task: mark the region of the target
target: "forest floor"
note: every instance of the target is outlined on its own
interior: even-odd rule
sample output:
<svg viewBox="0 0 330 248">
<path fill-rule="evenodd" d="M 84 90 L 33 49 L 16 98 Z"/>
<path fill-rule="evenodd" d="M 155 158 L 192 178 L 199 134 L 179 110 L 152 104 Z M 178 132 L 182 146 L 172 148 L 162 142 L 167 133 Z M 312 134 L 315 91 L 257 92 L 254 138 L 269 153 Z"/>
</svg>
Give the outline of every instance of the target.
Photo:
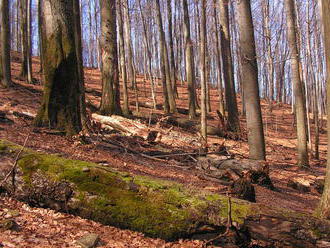
<svg viewBox="0 0 330 248">
<path fill-rule="evenodd" d="M 70 158 L 84 160 L 108 165 L 122 171 L 176 181 L 191 187 L 217 192 L 226 190 L 224 186 L 201 177 L 198 170 L 190 167 L 181 167 L 172 159 L 157 161 L 142 157 L 137 154 L 119 152 L 98 144 L 82 144 L 63 136 L 53 134 L 44 129 L 35 129 L 32 125 L 32 120 L 13 115 L 7 115 L 14 123 L 0 123 L 0 139 L 5 139 L 22 145 L 26 137 L 30 134 L 27 147 L 43 152 L 57 154 Z M 273 191 L 256 185 L 256 201 L 261 204 L 268 205 L 274 205 L 289 209 L 312 214 L 321 196 L 315 189 L 308 192 L 301 192 L 288 186 L 288 181 L 293 178 L 299 178 L 309 181 L 324 178 L 326 160 L 326 133 L 321 131 L 320 142 L 320 160 L 316 160 L 311 157 L 309 169 L 303 169 L 296 166 L 296 135 L 290 105 L 274 104 L 270 113 L 267 101 L 262 100 L 262 106 L 267 155 L 267 160 L 270 167 L 270 176 L 277 190 Z M 33 208 L 9 198 L 0 198 L 0 215 L 7 209 L 17 209 L 20 215 L 19 222 L 23 229 L 19 232 L 9 231 L 0 233 L 0 247 L 78 247 L 73 241 L 85 233 L 91 232 L 99 234 L 104 245 L 100 247 L 203 247 L 203 243 L 198 241 L 179 241 L 175 243 L 167 243 L 161 240 L 146 238 L 141 234 L 115 228 L 103 226 L 97 223 L 65 214 L 56 213 L 49 210 Z M 20 68 L 20 60 L 16 54 L 13 58 L 12 65 L 12 71 L 14 86 L 9 89 L 0 89 L 0 111 L 15 111 L 32 116 L 36 114 L 41 102 L 42 94 L 42 85 L 38 83 L 33 85 L 26 84 L 19 76 Z M 189 151 L 199 149 L 199 138 L 196 132 L 187 131 L 177 127 L 167 128 L 163 131 L 176 133 L 176 141 L 166 145 L 172 150 Z M 101 86 L 100 73 L 97 69 L 85 68 L 86 98 L 90 102 L 97 106 L 100 100 Z M 245 140 L 233 140 L 212 136 L 208 142 L 213 146 L 225 145 L 228 152 L 236 158 L 248 158 L 248 146 Z M 145 83 L 142 77 L 138 77 L 139 102 L 151 102 L 150 89 L 149 84 Z M 213 119 L 209 121 L 210 125 L 217 126 L 218 122 L 215 111 L 218 105 L 217 89 L 211 89 L 211 103 Z M 179 85 L 178 90 L 179 96 L 177 102 L 178 107 L 187 108 L 187 87 Z M 119 140 L 132 149 L 137 149 L 140 153 L 144 148 L 135 138 L 127 137 Z M 39 59 L 33 58 L 33 70 L 34 76 L 40 83 Z M 157 86 L 158 103 L 161 103 L 161 86 Z M 151 113 L 151 109 L 145 108 L 139 108 L 147 116 Z M 130 100 L 135 101 L 134 92 L 130 90 Z M 241 117 L 241 125 L 244 131 L 245 120 Z M 161 110 L 153 110 L 153 113 L 163 114 Z M 239 109 L 241 110 L 241 102 L 239 97 Z M 314 137 L 313 126 L 312 124 L 312 137 Z M 131 110 L 135 110 L 135 106 L 131 106 Z M 323 120 L 323 128 L 327 122 Z"/>
</svg>

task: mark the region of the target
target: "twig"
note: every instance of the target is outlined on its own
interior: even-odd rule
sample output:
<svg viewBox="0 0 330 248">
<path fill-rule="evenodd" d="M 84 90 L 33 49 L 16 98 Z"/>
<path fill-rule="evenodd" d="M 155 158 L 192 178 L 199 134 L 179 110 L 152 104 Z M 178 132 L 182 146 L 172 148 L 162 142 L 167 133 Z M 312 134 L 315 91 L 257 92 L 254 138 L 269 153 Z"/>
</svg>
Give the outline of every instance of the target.
<svg viewBox="0 0 330 248">
<path fill-rule="evenodd" d="M 13 164 L 12 168 L 5 177 L 0 184 L 0 186 L 3 186 L 6 181 L 7 181 L 10 176 L 11 174 L 12 176 L 12 183 L 14 187 L 14 192 L 15 190 L 15 172 L 17 167 L 18 161 L 19 158 L 21 154 L 25 148 L 30 135 L 30 133 L 29 133 L 26 138 L 22 147 L 16 156 L 15 160 Z"/>
</svg>

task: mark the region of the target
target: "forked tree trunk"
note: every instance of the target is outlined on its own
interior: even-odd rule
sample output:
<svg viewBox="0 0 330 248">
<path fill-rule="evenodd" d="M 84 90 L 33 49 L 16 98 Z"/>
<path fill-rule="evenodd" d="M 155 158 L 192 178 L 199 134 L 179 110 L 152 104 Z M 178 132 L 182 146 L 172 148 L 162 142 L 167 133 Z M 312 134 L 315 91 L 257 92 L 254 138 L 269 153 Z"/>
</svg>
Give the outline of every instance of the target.
<svg viewBox="0 0 330 248">
<path fill-rule="evenodd" d="M 105 115 L 120 114 L 122 113 L 120 103 L 119 77 L 118 62 L 117 44 L 116 11 L 116 1 L 114 0 L 106 1 L 108 0 L 100 0 L 101 14 L 101 39 L 102 61 L 102 95 L 100 108 L 100 112 Z"/>
<path fill-rule="evenodd" d="M 256 55 L 254 33 L 254 29 L 252 19 L 250 0 L 242 0 L 237 3 L 237 8 L 239 30 L 241 51 L 241 71 L 244 78 L 243 83 L 246 111 L 247 126 L 248 132 L 249 154 L 250 159 L 265 160 L 265 144 L 263 126 L 260 103 L 258 79 L 258 69 Z"/>
<path fill-rule="evenodd" d="M 304 97 L 303 86 L 300 75 L 299 58 L 299 53 L 297 43 L 297 39 L 296 32 L 297 34 L 296 23 L 295 25 L 296 19 L 295 4 L 294 0 L 285 0 L 285 8 L 287 19 L 287 33 L 289 45 L 291 52 L 291 78 L 293 86 L 295 101 L 296 118 L 297 128 L 297 141 L 298 163 L 299 166 L 309 166 L 308 158 L 307 139 L 306 111 Z"/>
<path fill-rule="evenodd" d="M 42 17 L 42 21 L 41 25 L 42 31 L 43 56 L 44 80 L 44 94 L 42 103 L 34 123 L 38 126 L 47 126 L 66 131 L 67 136 L 79 133 L 82 127 L 81 123 L 80 96 L 80 81 L 77 51 L 76 47 L 75 32 L 76 32 L 74 16 L 74 4 L 73 0 L 68 1 L 46 0 L 41 1 Z"/>
<path fill-rule="evenodd" d="M 226 105 L 228 113 L 228 129 L 235 132 L 240 132 L 240 125 L 239 120 L 237 103 L 236 96 L 234 81 L 234 69 L 232 60 L 231 45 L 230 47 L 231 41 L 229 25 L 229 0 L 219 0 L 220 10 L 219 15 L 220 13 L 221 38 L 221 47 L 222 51 L 221 51 L 223 66 L 223 72 L 225 87 L 225 95 Z"/>
<path fill-rule="evenodd" d="M 182 4 L 183 6 L 184 25 L 183 28 L 185 43 L 185 56 L 186 74 L 188 87 L 188 91 L 189 113 L 189 118 L 192 119 L 196 117 L 196 101 L 195 103 L 196 97 L 196 83 L 194 67 L 193 43 L 191 39 L 190 29 L 190 25 L 189 12 L 188 7 L 187 0 L 183 0 Z"/>
<path fill-rule="evenodd" d="M 11 74 L 10 53 L 10 35 L 9 14 L 9 1 L 7 0 L 2 0 L 0 4 L 1 12 L 1 41 L 0 48 L 1 46 L 0 55 L 0 85 L 7 87 L 11 86 Z"/>
<path fill-rule="evenodd" d="M 329 16 L 330 10 L 330 2 L 327 0 L 320 0 L 320 6 L 322 15 L 324 30 L 324 43 L 326 59 L 326 64 L 327 74 L 326 78 L 327 86 L 327 110 L 329 114 L 330 112 L 330 55 L 330 14 Z M 320 203 L 317 212 L 320 217 L 330 219 L 330 152 L 328 152 L 327 159 L 327 165 L 325 183 L 324 189 Z M 330 151 L 330 119 L 328 115 L 328 126 L 327 130 L 328 142 L 328 151 Z"/>
</svg>

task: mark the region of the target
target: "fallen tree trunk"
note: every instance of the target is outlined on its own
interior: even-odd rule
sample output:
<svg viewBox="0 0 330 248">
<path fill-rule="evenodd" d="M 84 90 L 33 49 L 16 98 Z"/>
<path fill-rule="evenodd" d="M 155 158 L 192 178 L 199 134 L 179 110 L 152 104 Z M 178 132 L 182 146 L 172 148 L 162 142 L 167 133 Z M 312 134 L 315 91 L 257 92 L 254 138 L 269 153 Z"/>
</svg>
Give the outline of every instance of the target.
<svg viewBox="0 0 330 248">
<path fill-rule="evenodd" d="M 240 230 L 242 226 L 254 240 L 263 240 L 268 244 L 276 244 L 276 247 L 317 247 L 318 244 L 330 241 L 330 224 L 310 216 L 268 207 L 233 199 L 229 205 L 231 211 L 228 211 L 228 198 L 217 194 L 201 191 L 168 181 L 156 179 L 144 176 L 135 176 L 120 172 L 110 168 L 87 162 L 66 159 L 58 156 L 39 153 L 25 149 L 21 156 L 17 161 L 18 169 L 15 175 L 15 192 L 10 179 L 4 184 L 3 189 L 17 198 L 36 206 L 48 207 L 60 211 L 65 211 L 109 225 L 117 226 L 142 232 L 149 236 L 170 240 L 197 235 L 211 229 L 216 233 L 220 232 L 226 225 L 229 212 L 234 224 Z M 0 141 L 0 154 L 2 158 L 14 158 L 21 147 L 5 141 Z M 7 173 L 12 166 L 8 163 L 8 159 L 3 159 L 0 163 L 0 179 Z"/>
</svg>

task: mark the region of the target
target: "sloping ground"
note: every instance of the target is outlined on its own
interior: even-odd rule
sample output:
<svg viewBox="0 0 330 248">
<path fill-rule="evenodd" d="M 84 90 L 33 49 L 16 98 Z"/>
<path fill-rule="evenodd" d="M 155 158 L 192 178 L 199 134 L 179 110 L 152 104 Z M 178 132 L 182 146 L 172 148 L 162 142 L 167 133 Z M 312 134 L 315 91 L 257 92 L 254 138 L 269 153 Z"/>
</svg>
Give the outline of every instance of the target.
<svg viewBox="0 0 330 248">
<path fill-rule="evenodd" d="M 154 161 L 134 154 L 117 151 L 98 143 L 85 145 L 61 136 L 51 134 L 45 129 L 34 129 L 31 125 L 32 121 L 24 118 L 9 114 L 8 116 L 14 123 L 0 123 L 0 137 L 22 145 L 26 136 L 30 134 L 27 147 L 49 153 L 57 153 L 71 158 L 84 160 L 107 165 L 125 171 L 141 175 L 149 175 L 190 185 L 215 192 L 223 192 L 227 189 L 223 186 L 201 178 L 198 171 L 193 168 L 185 169 L 178 166 L 176 162 L 170 159 L 166 161 Z M 315 209 L 320 196 L 318 192 L 314 191 L 306 193 L 301 193 L 287 186 L 287 182 L 293 177 L 312 179 L 324 176 L 326 145 L 326 133 L 321 135 L 321 161 L 311 160 L 311 170 L 302 170 L 295 166 L 295 134 L 290 106 L 282 105 L 276 105 L 272 113 L 267 112 L 267 103 L 262 101 L 264 123 L 266 137 L 268 161 L 270 165 L 270 174 L 275 186 L 280 191 L 273 191 L 256 186 L 256 198 L 258 203 L 275 205 L 285 208 L 310 213 Z M 36 114 L 42 94 L 42 85 L 27 85 L 19 78 L 19 60 L 16 53 L 12 67 L 13 79 L 15 83 L 14 87 L 10 89 L 0 89 L 0 110 L 9 111 L 15 111 L 28 114 Z M 94 69 L 86 68 L 85 73 L 87 88 L 87 100 L 96 105 L 99 103 L 101 86 L 100 73 Z M 219 144 L 224 143 L 230 153 L 239 158 L 248 156 L 247 142 L 228 140 L 217 137 L 210 137 L 210 143 Z M 185 131 L 174 126 L 173 130 L 181 133 L 183 138 L 178 138 L 178 142 L 172 144 L 174 149 L 181 149 L 187 147 L 198 149 L 199 139 L 197 134 Z M 149 85 L 139 78 L 140 102 L 150 101 Z M 179 94 L 178 107 L 187 107 L 187 96 L 185 86 L 179 88 Z M 212 109 L 215 110 L 217 106 L 217 90 L 211 90 Z M 34 77 L 40 80 L 38 59 L 34 58 Z M 157 86 L 158 102 L 161 103 L 161 87 Z M 146 115 L 150 114 L 151 109 L 140 108 Z M 213 126 L 217 126 L 217 118 L 209 121 Z M 190 137 L 186 140 L 195 140 L 188 144 L 183 137 Z M 133 92 L 129 92 L 131 100 L 135 99 Z M 161 114 L 161 110 L 151 112 Z M 144 247 L 162 247 L 150 245 Z M 244 118 L 241 124 L 244 128 Z M 182 247 L 195 247 L 187 245 Z M 132 243 L 128 241 L 126 245 Z M 57 247 L 51 245 L 47 247 Z"/>
</svg>

